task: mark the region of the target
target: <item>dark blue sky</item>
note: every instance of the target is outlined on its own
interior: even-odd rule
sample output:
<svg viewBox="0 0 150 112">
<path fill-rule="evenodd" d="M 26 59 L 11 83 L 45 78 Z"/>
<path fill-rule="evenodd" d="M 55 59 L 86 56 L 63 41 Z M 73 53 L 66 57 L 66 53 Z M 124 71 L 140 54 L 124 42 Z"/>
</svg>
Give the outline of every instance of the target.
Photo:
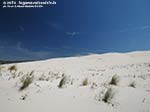
<svg viewBox="0 0 150 112">
<path fill-rule="evenodd" d="M 56 5 L 48 6 L 43 8 L 35 9 L 14 9 L 0 8 L 0 59 L 10 60 L 31 59 L 44 59 L 54 57 L 81 55 L 91 53 L 119 52 L 125 52 L 139 50 L 150 50 L 150 0 L 54 0 L 58 3 Z"/>
</svg>

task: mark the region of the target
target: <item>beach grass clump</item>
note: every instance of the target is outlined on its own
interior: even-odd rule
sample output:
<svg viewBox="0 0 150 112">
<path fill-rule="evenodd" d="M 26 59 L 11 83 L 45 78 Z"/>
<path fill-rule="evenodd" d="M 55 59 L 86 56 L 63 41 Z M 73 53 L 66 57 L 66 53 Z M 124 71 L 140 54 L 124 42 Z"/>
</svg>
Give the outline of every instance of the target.
<svg viewBox="0 0 150 112">
<path fill-rule="evenodd" d="M 60 88 L 64 88 L 63 87 L 66 83 L 66 76 L 63 76 L 59 83 L 58 87 Z"/>
<path fill-rule="evenodd" d="M 113 85 L 117 85 L 119 83 L 120 79 L 121 78 L 117 75 L 114 75 L 111 80 L 109 84 Z"/>
<path fill-rule="evenodd" d="M 114 92 L 113 88 L 108 88 L 106 92 L 105 92 L 103 97 L 102 100 L 103 101 L 106 103 L 110 103 L 114 96 Z"/>
<path fill-rule="evenodd" d="M 19 90 L 23 90 L 27 88 L 33 81 L 34 77 L 33 74 L 33 70 L 31 73 L 26 75 L 27 76 L 22 77 L 21 81 L 22 83 L 22 84 Z"/>
</svg>

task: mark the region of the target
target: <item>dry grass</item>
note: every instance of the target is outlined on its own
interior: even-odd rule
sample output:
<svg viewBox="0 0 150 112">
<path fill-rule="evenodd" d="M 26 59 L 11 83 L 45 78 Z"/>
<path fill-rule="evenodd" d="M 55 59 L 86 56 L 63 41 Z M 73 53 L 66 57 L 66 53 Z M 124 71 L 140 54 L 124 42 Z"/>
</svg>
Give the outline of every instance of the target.
<svg viewBox="0 0 150 112">
<path fill-rule="evenodd" d="M 0 76 L 2 76 L 1 69 L 2 71 L 2 66 L 0 64 Z"/>
<path fill-rule="evenodd" d="M 111 80 L 109 84 L 113 85 L 117 85 L 119 83 L 120 79 L 120 77 L 116 75 L 114 75 Z"/>
<path fill-rule="evenodd" d="M 0 71 L 6 67 L 1 65 L 0 65 Z"/>
<path fill-rule="evenodd" d="M 134 80 L 133 82 L 130 83 L 129 86 L 130 87 L 136 88 L 136 84 Z"/>
<path fill-rule="evenodd" d="M 49 81 L 50 77 L 43 74 L 39 77 L 39 81 Z"/>
<path fill-rule="evenodd" d="M 114 92 L 112 88 L 108 88 L 103 97 L 102 101 L 104 101 L 106 103 L 110 103 L 114 96 Z"/>
<path fill-rule="evenodd" d="M 82 86 L 84 86 L 88 85 L 88 80 L 89 79 L 85 78 L 82 83 Z"/>
<path fill-rule="evenodd" d="M 0 64 L 0 72 L 2 70 L 2 66 Z"/>
<path fill-rule="evenodd" d="M 12 74 L 13 70 L 15 73 L 17 70 L 17 66 L 15 65 L 13 65 L 8 68 L 8 69 Z"/>
<path fill-rule="evenodd" d="M 64 84 L 65 86 L 66 80 L 66 76 L 62 76 L 64 77 L 60 80 L 58 87 L 61 88 L 63 88 Z"/>
<path fill-rule="evenodd" d="M 28 74 L 22 78 L 21 83 L 22 81 L 22 85 L 19 90 L 21 90 L 19 91 L 23 90 L 29 86 L 33 81 L 34 76 L 31 74 L 33 74 L 33 70 L 30 74 Z"/>
</svg>

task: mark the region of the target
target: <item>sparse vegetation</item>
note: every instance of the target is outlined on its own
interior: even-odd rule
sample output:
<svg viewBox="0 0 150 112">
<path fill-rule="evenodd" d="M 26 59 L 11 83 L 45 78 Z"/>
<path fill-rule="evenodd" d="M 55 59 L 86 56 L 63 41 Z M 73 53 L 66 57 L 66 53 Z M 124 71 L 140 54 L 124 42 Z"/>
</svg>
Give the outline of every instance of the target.
<svg viewBox="0 0 150 112">
<path fill-rule="evenodd" d="M 66 80 L 66 76 L 62 76 L 64 77 L 60 80 L 58 87 L 61 88 L 63 88 L 64 84 L 65 86 Z"/>
<path fill-rule="evenodd" d="M 109 84 L 113 85 L 117 85 L 120 80 L 120 77 L 118 75 L 114 75 L 111 80 Z"/>
<path fill-rule="evenodd" d="M 136 88 L 136 84 L 134 80 L 133 82 L 130 83 L 129 86 L 130 87 Z"/>
<path fill-rule="evenodd" d="M 72 78 L 71 83 L 72 86 L 74 81 L 74 80 Z"/>
<path fill-rule="evenodd" d="M 0 72 L 2 70 L 2 66 L 0 64 Z"/>
<path fill-rule="evenodd" d="M 49 81 L 50 77 L 43 74 L 39 77 L 40 82 L 41 81 Z"/>
<path fill-rule="evenodd" d="M 16 77 L 16 73 L 12 73 L 12 77 L 15 78 Z"/>
<path fill-rule="evenodd" d="M 2 70 L 1 64 L 0 66 L 0 76 L 2 76 L 1 70 Z"/>
<path fill-rule="evenodd" d="M 91 89 L 93 89 L 97 88 L 98 85 L 94 82 L 93 82 L 91 86 Z"/>
<path fill-rule="evenodd" d="M 17 66 L 15 65 L 13 65 L 8 68 L 8 69 L 12 74 L 13 70 L 15 73 L 17 70 Z"/>
<path fill-rule="evenodd" d="M 21 85 L 20 90 L 24 90 L 26 88 L 32 83 L 34 76 L 31 74 L 33 74 L 33 70 L 31 73 L 22 78 L 21 83 L 22 81 L 22 87 Z"/>
<path fill-rule="evenodd" d="M 27 96 L 27 94 L 23 95 L 22 95 L 20 99 L 21 100 L 26 100 Z"/>
<path fill-rule="evenodd" d="M 83 87 L 84 86 L 88 85 L 88 78 L 85 78 L 82 83 Z"/>
<path fill-rule="evenodd" d="M 114 92 L 112 88 L 108 88 L 106 92 L 104 94 L 102 101 L 104 101 L 106 103 L 110 103 L 114 96 Z"/>
</svg>

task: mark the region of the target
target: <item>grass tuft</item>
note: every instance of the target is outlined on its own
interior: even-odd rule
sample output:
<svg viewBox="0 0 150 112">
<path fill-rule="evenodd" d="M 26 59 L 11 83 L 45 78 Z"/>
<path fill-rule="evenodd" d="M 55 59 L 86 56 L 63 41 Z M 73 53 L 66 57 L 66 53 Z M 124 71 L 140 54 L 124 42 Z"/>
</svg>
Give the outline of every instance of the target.
<svg viewBox="0 0 150 112">
<path fill-rule="evenodd" d="M 106 103 L 110 103 L 114 96 L 114 92 L 112 88 L 108 88 L 103 97 L 102 101 L 104 101 Z"/>
<path fill-rule="evenodd" d="M 119 83 L 120 79 L 120 77 L 116 75 L 114 75 L 111 80 L 109 84 L 113 85 L 117 85 Z"/>
<path fill-rule="evenodd" d="M 82 83 L 83 87 L 84 86 L 88 85 L 88 78 L 85 78 Z"/>
<path fill-rule="evenodd" d="M 64 84 L 65 86 L 66 80 L 66 76 L 62 76 L 64 77 L 60 80 L 58 87 L 61 88 L 63 88 Z"/>
<path fill-rule="evenodd" d="M 136 88 L 136 84 L 134 80 L 133 82 L 130 83 L 129 86 L 130 87 Z"/>
<path fill-rule="evenodd" d="M 19 90 L 21 91 L 27 88 L 33 81 L 34 76 L 31 74 L 33 74 L 33 70 L 31 73 L 22 78 L 21 83 L 22 81 L 22 85 Z"/>
<path fill-rule="evenodd" d="M 15 73 L 17 70 L 17 66 L 15 65 L 13 65 L 8 68 L 8 69 L 12 74 L 13 70 Z"/>
</svg>

